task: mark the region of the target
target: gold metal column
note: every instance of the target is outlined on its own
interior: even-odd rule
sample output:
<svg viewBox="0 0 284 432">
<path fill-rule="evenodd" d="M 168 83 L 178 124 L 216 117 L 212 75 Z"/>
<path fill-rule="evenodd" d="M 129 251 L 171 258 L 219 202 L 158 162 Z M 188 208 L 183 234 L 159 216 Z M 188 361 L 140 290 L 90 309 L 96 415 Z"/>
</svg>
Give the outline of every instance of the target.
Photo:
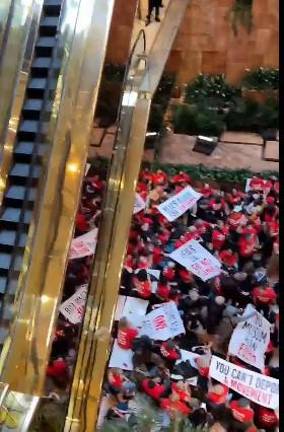
<svg viewBox="0 0 284 432">
<path fill-rule="evenodd" d="M 95 258 L 92 279 L 87 302 L 83 326 L 68 412 L 64 432 L 94 432 L 96 425 L 105 370 L 111 348 L 110 339 L 119 289 L 121 274 L 134 205 L 136 184 L 142 159 L 152 97 L 160 81 L 166 62 L 189 0 L 172 0 L 172 4 L 168 7 L 166 16 L 149 55 L 139 56 L 139 50 L 134 51 L 133 63 L 136 57 L 146 61 L 146 69 L 138 66 L 138 70 L 132 67 L 128 75 L 127 84 L 122 102 L 122 114 L 119 125 L 119 131 L 111 166 Z M 126 114 L 132 105 L 131 116 Z M 133 84 L 132 88 L 129 84 L 132 80 Z M 173 18 L 174 24 L 169 24 Z"/>
<path fill-rule="evenodd" d="M 29 234 L 29 238 L 25 253 L 16 302 L 17 313 L 6 346 L 7 355 L 3 359 L 0 380 L 9 384 L 11 390 L 34 395 L 42 395 L 46 369 L 49 358 L 53 334 L 62 292 L 69 249 L 72 238 L 75 217 L 79 200 L 93 118 L 104 60 L 114 4 L 114 0 L 67 0 L 61 29 L 64 42 L 64 58 L 56 92 L 48 138 L 52 147 L 49 161 L 42 179 L 39 195 L 41 199 L 35 211 Z"/>
<path fill-rule="evenodd" d="M 42 10 L 43 0 L 13 0 L 5 4 L 10 3 L 9 14 L 9 22 L 6 22 L 6 26 L 4 38 L 6 42 L 2 46 L 0 69 L 0 150 L 1 154 L 0 163 L 0 206 L 1 206 L 7 178 L 11 162 L 15 138 L 18 126 L 28 78 L 38 26 Z M 0 10 L 3 9 L 2 0 Z"/>
</svg>

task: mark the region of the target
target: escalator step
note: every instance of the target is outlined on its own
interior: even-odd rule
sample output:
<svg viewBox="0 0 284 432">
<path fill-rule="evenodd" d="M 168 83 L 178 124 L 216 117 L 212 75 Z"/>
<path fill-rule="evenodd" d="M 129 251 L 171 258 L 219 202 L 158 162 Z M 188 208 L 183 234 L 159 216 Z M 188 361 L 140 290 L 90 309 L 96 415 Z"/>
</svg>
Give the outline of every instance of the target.
<svg viewBox="0 0 284 432">
<path fill-rule="evenodd" d="M 5 195 L 5 198 L 11 200 L 19 201 L 23 201 L 25 197 L 25 194 L 27 189 L 23 186 L 18 186 L 12 185 L 14 186 L 10 186 Z M 36 197 L 36 190 L 35 188 L 31 188 L 29 189 L 28 198 L 29 202 L 34 202 Z"/>
<path fill-rule="evenodd" d="M 0 231 L 0 244 L 3 245 L 14 246 L 16 239 L 16 231 L 8 230 L 4 230 Z"/>
<path fill-rule="evenodd" d="M 5 341 L 5 340 L 9 334 L 9 329 L 5 327 L 0 327 L 0 344 L 3 345 Z"/>
<path fill-rule="evenodd" d="M 32 64 L 32 68 L 41 68 L 46 69 L 50 68 L 52 59 L 47 57 L 38 57 L 36 58 L 35 58 Z"/>
<path fill-rule="evenodd" d="M 39 126 L 39 121 L 31 120 L 25 120 L 21 122 L 19 129 L 20 132 L 25 132 L 32 133 L 36 134 L 38 132 Z"/>
<path fill-rule="evenodd" d="M 0 216 L 0 221 L 5 222 L 19 223 L 22 211 L 21 207 L 20 209 L 9 207 L 7 207 L 4 211 L 1 217 Z M 32 214 L 32 211 L 28 210 L 25 211 L 24 219 L 24 223 L 26 224 L 30 222 Z"/>
<path fill-rule="evenodd" d="M 46 88 L 47 84 L 47 79 L 45 78 L 33 78 L 35 79 L 31 79 L 28 85 L 28 89 L 40 89 L 44 90 Z"/>
<path fill-rule="evenodd" d="M 55 47 L 56 41 L 54 37 L 40 37 L 37 42 L 36 45 L 36 47 L 52 48 Z"/>
<path fill-rule="evenodd" d="M 3 269 L 8 270 L 10 267 L 12 258 L 11 254 L 1 253 L 0 254 L 0 269 Z"/>
<path fill-rule="evenodd" d="M 13 167 L 10 173 L 10 176 L 21 177 L 29 177 L 30 175 L 30 164 L 16 163 Z M 40 174 L 41 168 L 39 165 L 35 165 L 32 173 L 31 174 L 33 178 L 38 178 Z"/>
<path fill-rule="evenodd" d="M 15 259 L 14 266 L 13 264 L 13 269 L 17 271 L 20 271 L 22 267 L 23 257 L 22 253 L 21 255 L 17 255 Z"/>
<path fill-rule="evenodd" d="M 32 155 L 33 152 L 36 144 L 30 141 L 19 141 L 14 151 L 14 154 L 19 155 Z M 44 154 L 46 146 L 42 143 L 38 143 L 40 144 L 37 144 L 37 151 L 40 156 L 41 156 Z"/>
<path fill-rule="evenodd" d="M 57 28 L 59 21 L 59 17 L 57 16 L 44 16 L 40 23 L 40 27 L 55 27 Z"/>
<path fill-rule="evenodd" d="M 43 100 L 41 99 L 27 99 L 24 104 L 23 109 L 25 111 L 41 111 L 43 104 Z"/>
</svg>

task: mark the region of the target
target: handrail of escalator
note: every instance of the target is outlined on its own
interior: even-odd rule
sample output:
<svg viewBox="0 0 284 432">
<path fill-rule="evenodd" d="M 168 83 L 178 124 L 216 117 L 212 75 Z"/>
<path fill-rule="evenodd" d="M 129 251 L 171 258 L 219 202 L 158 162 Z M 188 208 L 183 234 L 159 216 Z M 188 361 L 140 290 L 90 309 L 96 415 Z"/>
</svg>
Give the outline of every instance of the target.
<svg viewBox="0 0 284 432">
<path fill-rule="evenodd" d="M 25 222 L 24 224 L 25 215 L 29 205 L 29 196 L 33 181 L 33 176 L 37 163 L 37 158 L 39 155 L 39 149 L 40 141 L 45 137 L 46 133 L 43 129 L 43 124 L 48 114 L 48 104 L 50 103 L 49 88 L 49 84 L 53 78 L 53 68 L 51 67 L 47 81 L 46 89 L 44 93 L 43 106 L 40 116 L 40 127 L 37 132 L 32 154 L 28 177 L 27 181 L 25 185 L 25 189 L 22 207 L 15 239 L 14 247 L 12 252 L 10 268 L 8 274 L 5 292 L 0 308 L 0 322 L 4 315 L 7 307 L 13 307 L 12 314 L 17 308 L 17 304 L 19 293 L 18 288 L 15 294 L 15 298 L 12 304 L 9 302 L 10 298 L 8 290 L 9 283 L 12 278 L 12 275 L 15 270 L 15 263 L 17 256 L 17 249 L 20 243 L 21 236 L 25 231 Z M 40 191 L 38 191 L 36 202 L 36 205 L 33 211 L 36 212 L 40 204 Z M 54 65 L 57 55 L 57 51 L 56 48 L 53 52 L 51 59 L 51 64 Z M 48 158 L 48 151 L 45 157 Z"/>
<path fill-rule="evenodd" d="M 1 51 L 0 76 L 0 152 L 1 156 L 0 161 L 0 207 L 2 204 L 3 195 L 6 187 L 6 182 L 11 163 L 12 153 L 14 146 L 16 133 L 18 128 L 22 106 L 26 89 L 39 23 L 42 11 L 43 0 L 12 0 L 10 11 L 9 23 L 7 22 L 5 45 Z"/>
</svg>

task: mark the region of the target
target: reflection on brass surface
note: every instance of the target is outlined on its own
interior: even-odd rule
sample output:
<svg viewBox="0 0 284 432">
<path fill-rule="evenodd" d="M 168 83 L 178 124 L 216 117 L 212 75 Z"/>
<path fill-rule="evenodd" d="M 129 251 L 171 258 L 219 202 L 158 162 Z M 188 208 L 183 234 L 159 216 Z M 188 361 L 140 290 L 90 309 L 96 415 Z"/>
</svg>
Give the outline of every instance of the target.
<svg viewBox="0 0 284 432">
<path fill-rule="evenodd" d="M 2 203 L 3 195 L 6 185 L 6 181 L 12 158 L 12 153 L 16 134 L 18 126 L 28 78 L 39 21 L 42 10 L 43 0 L 13 0 L 11 7 L 9 21 L 9 28 L 7 28 L 5 45 L 1 54 L 0 75 L 0 150 L 1 154 L 0 165 L 0 206 Z"/>
<path fill-rule="evenodd" d="M 146 132 L 151 101 L 144 93 L 138 92 L 145 70 L 145 60 L 143 56 L 145 49 L 144 33 L 141 32 L 135 45 L 129 66 L 124 90 L 121 101 L 122 105 L 117 138 L 113 159 L 111 165 L 103 213 L 94 263 L 94 268 L 87 303 L 70 401 L 64 432 L 93 432 L 95 428 L 97 417 L 105 366 L 108 359 L 110 335 L 118 294 L 119 285 L 134 203 L 136 186 L 144 145 L 144 139 Z M 97 338 L 97 331 L 102 334 Z"/>
<path fill-rule="evenodd" d="M 34 395 L 42 395 L 47 364 L 63 286 L 69 248 L 73 233 L 74 222 L 80 194 L 93 118 L 109 32 L 114 0 L 67 0 L 61 28 L 64 52 L 64 58 L 56 92 L 48 138 L 51 145 L 50 159 L 41 182 L 40 193 L 41 199 L 30 228 L 28 245 L 26 249 L 17 298 L 17 313 L 11 331 L 11 341 L 1 374 L 1 380 L 8 383 L 13 390 Z"/>
<path fill-rule="evenodd" d="M 3 49 L 7 39 L 8 29 L 10 23 L 11 17 L 13 10 L 12 11 L 13 4 L 12 0 L 7 0 L 0 2 L 0 66 L 1 64 L 1 60 Z"/>
<path fill-rule="evenodd" d="M 166 16 L 148 56 L 146 69 L 140 68 L 135 51 L 129 70 L 128 78 L 122 101 L 122 111 L 119 127 L 119 131 L 111 166 L 95 258 L 92 279 L 87 303 L 70 401 L 64 432 L 93 432 L 96 425 L 105 369 L 109 356 L 111 347 L 110 343 L 112 327 L 118 295 L 121 275 L 133 210 L 136 186 L 144 148 L 144 142 L 148 124 L 151 100 L 160 80 L 175 37 L 179 27 L 188 2 L 187 0 L 173 0 L 167 11 Z M 168 25 L 173 18 L 174 25 Z"/>
</svg>

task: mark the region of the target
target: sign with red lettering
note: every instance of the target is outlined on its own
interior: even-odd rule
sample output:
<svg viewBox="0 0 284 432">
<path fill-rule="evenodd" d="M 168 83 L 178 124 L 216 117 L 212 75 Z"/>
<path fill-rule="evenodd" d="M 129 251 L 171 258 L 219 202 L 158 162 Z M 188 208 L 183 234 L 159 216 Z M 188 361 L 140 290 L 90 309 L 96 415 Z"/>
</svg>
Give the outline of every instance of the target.
<svg viewBox="0 0 284 432">
<path fill-rule="evenodd" d="M 168 221 L 172 222 L 173 221 L 182 215 L 188 210 L 193 207 L 196 203 L 201 197 L 202 195 L 194 190 L 192 187 L 188 186 L 181 191 L 164 202 L 157 207 L 161 214 L 166 217 Z"/>
<path fill-rule="evenodd" d="M 71 297 L 61 304 L 59 310 L 62 315 L 69 321 L 74 324 L 78 324 L 82 321 L 84 313 L 87 296 L 87 291 L 88 285 L 82 285 Z"/>
<path fill-rule="evenodd" d="M 255 309 L 252 305 L 248 305 L 243 313 L 244 320 L 237 325 L 233 333 L 230 341 L 228 350 L 230 354 L 235 355 L 246 363 L 251 365 L 261 370 L 264 369 L 265 352 L 266 352 L 270 339 L 270 323 L 258 312 Z M 244 317 L 250 317 L 247 319 Z"/>
<path fill-rule="evenodd" d="M 220 262 L 201 245 L 195 240 L 190 240 L 179 248 L 174 251 L 170 256 L 170 258 L 182 265 L 186 268 L 204 281 L 206 281 L 220 274 L 221 272 L 221 266 Z"/>
<path fill-rule="evenodd" d="M 175 303 L 171 301 L 171 302 L 164 303 L 154 310 L 146 315 L 142 328 L 140 332 L 141 335 L 146 335 L 155 340 L 159 340 L 164 341 L 168 339 L 172 338 L 180 334 L 185 333 L 185 329 L 181 318 L 178 310 Z"/>
<path fill-rule="evenodd" d="M 70 259 L 82 258 L 88 256 L 93 255 L 95 252 L 97 241 L 98 230 L 99 229 L 95 228 L 93 230 L 72 240 L 70 251 L 69 258 Z"/>
<path fill-rule="evenodd" d="M 241 367 L 213 355 L 210 364 L 209 376 L 222 383 L 241 395 L 261 406 L 275 410 L 279 407 L 279 380 L 261 374 Z"/>
</svg>

